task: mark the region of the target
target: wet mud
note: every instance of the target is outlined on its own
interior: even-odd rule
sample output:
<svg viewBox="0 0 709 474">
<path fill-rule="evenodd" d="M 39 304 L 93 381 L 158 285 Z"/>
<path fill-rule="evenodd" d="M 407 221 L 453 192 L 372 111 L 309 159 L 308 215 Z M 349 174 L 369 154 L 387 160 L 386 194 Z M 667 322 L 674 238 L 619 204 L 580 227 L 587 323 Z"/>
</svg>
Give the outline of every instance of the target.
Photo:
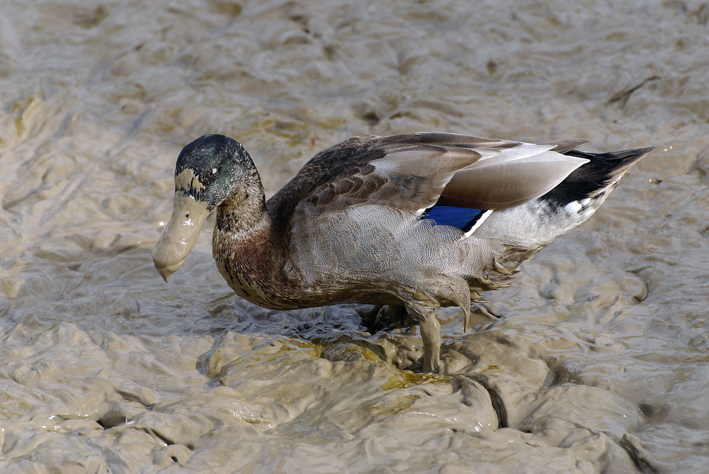
<svg viewBox="0 0 709 474">
<path fill-rule="evenodd" d="M 677 473 L 704 472 L 709 461 L 709 134 L 709 4 L 699 1 L 428 1 L 348 2 L 191 0 L 184 2 L 51 0 L 0 3 L 0 472 L 204 472 Z M 433 130 L 540 143 L 563 138 L 586 138 L 590 152 L 657 146 L 621 183 L 595 216 L 527 261 L 511 287 L 486 294 L 488 302 L 473 311 L 472 330 L 465 334 L 459 308 L 439 311 L 448 376 L 421 374 L 422 347 L 417 328 L 395 316 L 377 319 L 372 306 L 347 305 L 287 312 L 262 309 L 237 297 L 222 279 L 211 256 L 212 215 L 182 268 L 165 283 L 153 266 L 151 252 L 171 215 L 174 164 L 181 147 L 204 133 L 221 133 L 238 139 L 251 153 L 271 196 L 318 150 L 357 134 L 387 134 Z"/>
</svg>

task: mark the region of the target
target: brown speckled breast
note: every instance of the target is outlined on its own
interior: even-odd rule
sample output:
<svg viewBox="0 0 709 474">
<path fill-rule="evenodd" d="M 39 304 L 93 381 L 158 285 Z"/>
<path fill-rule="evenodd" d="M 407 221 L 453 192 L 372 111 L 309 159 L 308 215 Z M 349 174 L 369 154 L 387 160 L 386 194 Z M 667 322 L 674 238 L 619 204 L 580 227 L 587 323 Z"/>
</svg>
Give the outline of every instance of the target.
<svg viewBox="0 0 709 474">
<path fill-rule="evenodd" d="M 272 309 L 293 309 L 302 307 L 298 297 L 300 292 L 296 281 L 288 276 L 284 269 L 284 258 L 279 246 L 272 242 L 273 238 L 268 226 L 240 238 L 215 229 L 213 237 L 213 255 L 220 273 L 234 291 L 240 296 L 255 304 Z"/>
</svg>

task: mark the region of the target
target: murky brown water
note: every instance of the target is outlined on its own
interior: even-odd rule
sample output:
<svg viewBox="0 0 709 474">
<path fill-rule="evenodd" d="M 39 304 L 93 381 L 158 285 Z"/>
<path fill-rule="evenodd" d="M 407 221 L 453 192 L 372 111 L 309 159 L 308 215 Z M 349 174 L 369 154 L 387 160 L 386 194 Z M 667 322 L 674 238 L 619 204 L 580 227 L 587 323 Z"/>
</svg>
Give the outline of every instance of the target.
<svg viewBox="0 0 709 474">
<path fill-rule="evenodd" d="M 709 4 L 697 1 L 401 1 L 314 2 L 201 0 L 183 1 L 3 1 L 0 13 L 0 472 L 402 472 L 549 473 L 706 472 L 709 464 L 709 55 Z M 180 147 L 206 132 L 221 132 L 240 140 L 252 154 L 271 195 L 317 150 L 358 133 L 383 134 L 438 130 L 534 142 L 571 137 L 587 137 L 592 152 L 653 145 L 661 147 L 634 168 L 595 217 L 533 258 L 511 288 L 490 294 L 487 309 L 501 319 L 493 324 L 478 311 L 475 332 L 463 334 L 460 310 L 441 310 L 445 356 L 457 375 L 450 377 L 422 375 L 405 369 L 422 354 L 416 329 L 368 335 L 359 324 L 365 307 L 345 306 L 283 313 L 258 308 L 234 296 L 213 265 L 207 230 L 182 269 L 166 285 L 155 270 L 149 254 L 171 212 L 173 166 Z"/>
</svg>

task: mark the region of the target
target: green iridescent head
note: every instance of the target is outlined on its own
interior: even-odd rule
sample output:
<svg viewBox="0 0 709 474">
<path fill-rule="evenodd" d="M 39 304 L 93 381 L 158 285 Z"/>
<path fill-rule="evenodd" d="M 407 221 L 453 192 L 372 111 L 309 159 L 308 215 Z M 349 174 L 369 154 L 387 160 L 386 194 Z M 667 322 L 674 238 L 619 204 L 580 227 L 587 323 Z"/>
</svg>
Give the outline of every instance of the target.
<svg viewBox="0 0 709 474">
<path fill-rule="evenodd" d="M 240 186 L 248 175 L 254 168 L 253 162 L 248 153 L 240 143 L 226 136 L 215 134 L 211 134 L 200 137 L 184 147 L 179 156 L 176 165 L 175 174 L 176 192 L 180 191 L 207 205 L 207 209 L 211 212 Z"/>
</svg>

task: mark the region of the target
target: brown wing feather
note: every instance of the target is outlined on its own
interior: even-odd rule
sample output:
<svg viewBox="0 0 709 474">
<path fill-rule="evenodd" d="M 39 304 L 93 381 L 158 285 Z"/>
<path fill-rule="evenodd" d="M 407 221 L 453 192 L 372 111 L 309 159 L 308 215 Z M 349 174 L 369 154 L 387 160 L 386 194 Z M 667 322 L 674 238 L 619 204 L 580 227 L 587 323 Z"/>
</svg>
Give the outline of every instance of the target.
<svg viewBox="0 0 709 474">
<path fill-rule="evenodd" d="M 476 163 L 482 156 L 471 147 L 485 148 L 491 156 L 504 149 L 517 146 L 518 143 L 445 133 L 415 133 L 383 137 L 367 136 L 355 137 L 322 151 L 312 158 L 288 184 L 269 200 L 267 206 L 279 222 L 287 223 L 297 206 L 303 202 L 318 204 L 324 212 L 363 202 L 381 203 L 405 210 L 416 211 L 435 204 L 444 186 L 456 171 Z"/>
<path fill-rule="evenodd" d="M 555 140 L 544 143 L 546 144 L 555 145 L 554 151 L 558 153 L 564 154 L 569 151 L 573 150 L 577 148 L 581 145 L 589 142 L 589 140 L 579 139 L 572 138 L 574 139 L 567 139 Z"/>
<path fill-rule="evenodd" d="M 322 151 L 312 158 L 289 183 L 268 201 L 267 206 L 277 222 L 287 226 L 296 207 L 304 203 L 311 204 L 311 212 L 327 212 L 360 203 L 380 204 L 412 212 L 421 212 L 437 203 L 484 209 L 503 209 L 529 201 L 549 190 L 585 161 L 551 152 L 544 152 L 547 148 L 515 142 L 444 133 L 416 133 L 383 137 L 369 136 L 355 137 Z M 565 152 L 581 143 L 578 139 L 550 143 Z M 534 159 L 517 159 L 512 155 L 529 153 Z"/>
<path fill-rule="evenodd" d="M 540 159 L 512 161 L 490 166 L 467 169 L 458 172 L 445 187 L 438 202 L 442 205 L 483 209 L 501 210 L 521 205 L 545 194 L 561 182 L 571 173 L 588 160 L 565 156 L 554 152 L 547 152 L 534 156 Z"/>
</svg>

